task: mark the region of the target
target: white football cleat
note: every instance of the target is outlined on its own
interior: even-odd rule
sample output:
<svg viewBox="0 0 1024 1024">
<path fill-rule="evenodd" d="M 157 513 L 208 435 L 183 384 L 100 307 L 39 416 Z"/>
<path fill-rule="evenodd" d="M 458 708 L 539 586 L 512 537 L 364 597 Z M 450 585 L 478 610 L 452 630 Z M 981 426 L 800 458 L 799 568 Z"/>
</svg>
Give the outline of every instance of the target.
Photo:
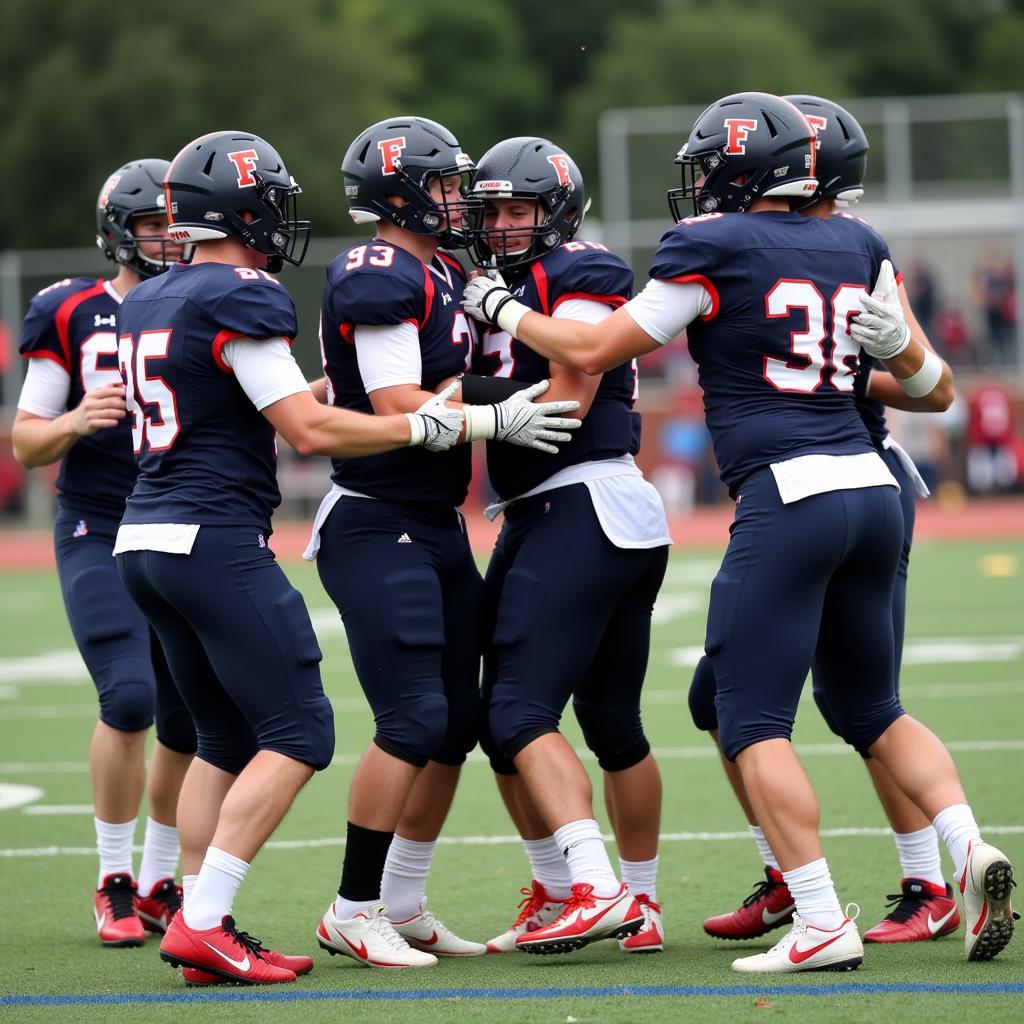
<svg viewBox="0 0 1024 1024">
<path fill-rule="evenodd" d="M 856 969 L 863 962 L 863 946 L 854 920 L 849 917 L 835 930 L 820 929 L 805 922 L 794 912 L 792 928 L 784 937 L 766 952 L 733 960 L 732 969 L 744 973 L 788 973 L 804 971 L 847 971 Z"/>
<path fill-rule="evenodd" d="M 368 967 L 403 968 L 435 966 L 438 961 L 435 956 L 410 947 L 404 938 L 397 933 L 387 917 L 387 907 L 378 902 L 349 920 L 340 920 L 335 916 L 333 901 L 325 913 L 316 931 L 316 937 L 320 946 L 332 955 L 345 955 Z"/>
<path fill-rule="evenodd" d="M 965 953 L 968 961 L 993 959 L 1009 942 L 1013 934 L 1015 916 L 1010 905 L 1010 892 L 1014 885 L 1012 866 L 1007 858 L 996 848 L 980 840 L 970 842 L 966 860 L 958 884 L 963 899 L 966 919 Z"/>
<path fill-rule="evenodd" d="M 425 898 L 420 907 L 420 912 L 404 921 L 392 921 L 393 928 L 412 948 L 432 954 L 437 957 L 471 957 L 487 954 L 487 946 L 481 943 L 462 939 L 456 935 L 431 912 L 427 908 Z"/>
<path fill-rule="evenodd" d="M 531 880 L 531 888 L 521 888 L 521 894 L 525 897 L 519 904 L 519 914 L 507 930 L 485 943 L 488 953 L 500 953 L 512 951 L 516 948 L 516 940 L 518 936 L 534 931 L 554 921 L 562 911 L 564 902 L 549 895 L 543 885 L 535 880 Z"/>
<path fill-rule="evenodd" d="M 639 931 L 618 941 L 620 950 L 627 953 L 655 953 L 664 951 L 664 931 L 660 904 L 653 901 L 645 894 L 637 894 L 636 899 L 644 916 L 644 922 Z"/>
<path fill-rule="evenodd" d="M 617 892 L 609 897 L 600 897 L 594 894 L 592 884 L 577 883 L 572 886 L 571 895 L 564 903 L 558 917 L 550 924 L 518 936 L 515 947 L 517 951 L 538 954 L 569 953 L 593 942 L 608 938 L 624 938 L 640 930 L 646 920 L 640 906 L 625 884 L 621 884 Z"/>
</svg>

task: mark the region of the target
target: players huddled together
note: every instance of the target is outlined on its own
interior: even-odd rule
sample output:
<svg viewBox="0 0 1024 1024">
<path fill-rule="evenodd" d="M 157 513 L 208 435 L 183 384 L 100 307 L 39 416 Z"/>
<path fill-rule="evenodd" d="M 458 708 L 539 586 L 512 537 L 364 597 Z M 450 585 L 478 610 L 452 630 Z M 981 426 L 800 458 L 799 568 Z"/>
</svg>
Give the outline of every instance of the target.
<svg viewBox="0 0 1024 1024">
<path fill-rule="evenodd" d="M 340 614 L 375 730 L 350 783 L 341 883 L 314 931 L 319 947 L 371 967 L 429 967 L 440 957 L 567 953 L 609 937 L 626 953 L 662 951 L 667 936 L 656 884 L 663 785 L 639 713 L 653 612 L 671 544 L 662 500 L 638 468 L 637 358 L 684 337 L 697 366 L 718 469 L 737 507 L 726 552 L 711 589 L 705 648 L 689 692 L 693 724 L 712 735 L 766 875 L 738 908 L 703 923 L 709 936 L 749 940 L 791 926 L 770 949 L 734 960 L 737 972 L 845 971 L 863 963 L 863 942 L 930 941 L 962 926 L 957 897 L 941 871 L 940 840 L 953 860 L 968 961 L 993 958 L 1012 939 L 1012 866 L 982 838 L 947 748 L 900 704 L 899 677 L 915 499 L 928 489 L 886 427 L 885 406 L 936 412 L 952 401 L 952 375 L 917 324 L 885 240 L 844 207 L 862 197 L 868 140 L 852 114 L 826 98 L 746 92 L 722 98 L 702 112 L 676 158 L 683 182 L 667 194 L 673 219 L 639 291 L 624 260 L 578 235 L 590 202 L 573 158 L 545 138 L 504 138 L 474 164 L 448 129 L 423 117 L 391 117 L 359 133 L 340 166 L 351 217 L 368 235 L 329 263 L 318 323 L 325 376 L 308 383 L 291 353 L 299 317 L 277 273 L 304 258 L 311 225 L 299 217 L 300 188 L 271 144 L 245 131 L 216 131 L 187 144 L 172 161 L 137 159 L 109 176 L 96 200 L 97 244 L 118 269 L 110 280 L 59 280 L 32 299 L 20 340 L 28 364 L 12 438 L 24 466 L 59 464 L 55 551 L 67 618 L 100 697 L 90 756 L 99 870 L 92 906 L 102 944 L 142 946 L 146 930 L 161 934 L 160 954 L 191 985 L 285 983 L 313 969 L 312 957 L 275 951 L 235 925 L 232 904 L 253 860 L 311 776 L 333 761 L 334 718 L 320 678 L 321 651 L 306 606 L 271 552 L 278 434 L 299 452 L 331 457 L 331 481 L 305 551 Z M 790 741 L 807 673 L 826 724 L 862 756 L 892 828 L 903 876 L 889 914 L 861 937 L 851 906 L 842 907 L 820 844 L 818 800 Z M 484 942 L 458 936 L 426 905 L 426 880 L 467 754 L 481 745 L 529 863 L 531 882 L 508 929 Z M 462 513 L 479 439 L 502 527 L 484 575 L 476 569 Z M 591 779 L 558 727 L 569 700 L 599 769 L 619 859 L 613 866 L 594 813 Z M 143 789 L 150 801 L 138 874 L 131 856 Z M 146 779 L 145 742 L 155 721 L 156 743 Z"/>
</svg>

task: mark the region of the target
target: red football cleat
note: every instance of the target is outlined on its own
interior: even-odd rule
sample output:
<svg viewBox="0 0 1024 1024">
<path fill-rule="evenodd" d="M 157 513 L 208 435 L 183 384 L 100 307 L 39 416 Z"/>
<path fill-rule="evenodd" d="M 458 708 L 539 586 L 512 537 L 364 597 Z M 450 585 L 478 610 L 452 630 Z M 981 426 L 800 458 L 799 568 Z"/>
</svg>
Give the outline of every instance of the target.
<svg viewBox="0 0 1024 1024">
<path fill-rule="evenodd" d="M 105 877 L 101 886 L 93 895 L 94 913 L 98 935 L 103 945 L 109 947 L 138 947 L 145 943 L 145 935 L 142 923 L 135 911 L 134 903 L 137 886 L 130 876 L 125 874 L 112 874 Z"/>
<path fill-rule="evenodd" d="M 607 938 L 624 938 L 635 933 L 644 925 L 645 917 L 639 904 L 624 884 L 610 897 L 594 896 L 592 884 L 578 883 L 572 886 L 571 893 L 558 917 L 549 924 L 518 936 L 515 947 L 517 951 L 542 954 L 569 953 L 592 942 Z"/>
<path fill-rule="evenodd" d="M 619 940 L 620 950 L 627 953 L 655 953 L 664 951 L 664 930 L 660 905 L 645 894 L 637 894 L 636 899 L 644 915 L 644 925 L 634 934 Z"/>
<path fill-rule="evenodd" d="M 881 922 L 870 929 L 863 936 L 863 942 L 888 943 L 923 941 L 937 939 L 956 930 L 960 923 L 960 915 L 951 885 L 938 885 L 919 878 L 903 878 L 900 884 L 901 892 L 889 896 L 891 910 Z"/>
<path fill-rule="evenodd" d="M 765 866 L 766 881 L 758 883 L 751 895 L 746 898 L 738 909 L 730 913 L 706 919 L 703 926 L 706 933 L 714 937 L 731 940 L 748 940 L 757 938 L 776 928 L 791 923 L 795 903 L 779 871 Z"/>
<path fill-rule="evenodd" d="M 182 888 L 170 877 L 157 883 L 148 897 L 135 896 L 135 910 L 145 930 L 160 934 L 165 933 L 171 920 L 182 907 Z"/>
<path fill-rule="evenodd" d="M 520 891 L 524 898 L 519 903 L 519 913 L 513 922 L 504 932 L 488 941 L 486 946 L 488 953 L 500 953 L 514 950 L 516 941 L 519 935 L 534 931 L 554 921 L 563 908 L 563 901 L 550 896 L 543 885 L 535 880 L 531 880 L 531 888 L 522 888 Z"/>
<path fill-rule="evenodd" d="M 305 956 L 289 956 L 274 950 L 266 949 L 260 947 L 262 958 L 274 966 L 291 971 L 297 976 L 305 975 L 312 971 L 314 964 L 312 958 Z M 202 986 L 228 983 L 226 978 L 192 967 L 182 967 L 182 978 L 188 986 Z"/>
<path fill-rule="evenodd" d="M 225 916 L 220 925 L 204 930 L 191 929 L 185 922 L 183 914 L 175 914 L 160 945 L 160 957 L 174 967 L 191 967 L 239 984 L 259 984 L 293 982 L 296 978 L 295 971 L 271 964 L 258 940 L 243 932 L 238 931 L 231 916 Z"/>
</svg>

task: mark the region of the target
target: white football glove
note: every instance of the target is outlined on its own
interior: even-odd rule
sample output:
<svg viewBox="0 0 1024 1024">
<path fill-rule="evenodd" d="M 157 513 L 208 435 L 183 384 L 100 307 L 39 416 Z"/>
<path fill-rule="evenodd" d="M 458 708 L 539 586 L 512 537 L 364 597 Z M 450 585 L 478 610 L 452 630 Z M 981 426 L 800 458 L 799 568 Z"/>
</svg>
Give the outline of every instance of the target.
<svg viewBox="0 0 1024 1024">
<path fill-rule="evenodd" d="M 514 298 L 499 273 L 492 271 L 488 275 L 480 274 L 469 281 L 464 290 L 462 302 L 465 311 L 477 320 L 497 326 L 515 338 L 520 320 L 531 309 Z"/>
<path fill-rule="evenodd" d="M 462 410 L 445 406 L 445 401 L 451 398 L 461 384 L 457 379 L 426 402 L 414 413 L 405 414 L 410 424 L 411 432 L 410 446 L 421 446 L 431 451 L 446 451 L 458 443 L 464 419 Z"/>
<path fill-rule="evenodd" d="M 863 310 L 851 322 L 850 335 L 868 354 L 882 360 L 892 359 L 901 353 L 910 343 L 911 335 L 900 301 L 892 265 L 889 260 L 883 260 L 872 294 L 861 294 L 859 298 Z"/>
<path fill-rule="evenodd" d="M 551 454 L 558 454 L 556 443 L 571 441 L 571 434 L 565 432 L 581 427 L 581 420 L 560 418 L 557 414 L 576 411 L 579 407 L 579 401 L 534 403 L 530 400 L 544 393 L 551 384 L 545 380 L 520 391 L 496 405 L 464 405 L 467 427 L 466 440 L 495 439 Z"/>
</svg>

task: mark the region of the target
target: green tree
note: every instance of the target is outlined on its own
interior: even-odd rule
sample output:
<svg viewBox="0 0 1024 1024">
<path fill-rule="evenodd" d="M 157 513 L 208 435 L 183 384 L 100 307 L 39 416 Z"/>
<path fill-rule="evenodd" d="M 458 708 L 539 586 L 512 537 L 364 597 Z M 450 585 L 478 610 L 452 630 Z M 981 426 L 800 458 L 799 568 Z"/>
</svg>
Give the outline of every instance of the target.
<svg viewBox="0 0 1024 1024">
<path fill-rule="evenodd" d="M 977 47 L 978 59 L 969 81 L 972 88 L 982 91 L 1024 91 L 1024 63 L 1021 58 L 1024 53 L 1024 12 L 1006 12 L 990 20 L 980 34 Z"/>
<path fill-rule="evenodd" d="M 648 18 L 621 17 L 610 27 L 608 47 L 595 57 L 590 76 L 570 96 L 559 138 L 580 164 L 596 196 L 598 121 L 603 110 L 616 107 L 702 105 L 728 94 L 749 89 L 776 93 L 813 92 L 841 96 L 848 92 L 847 84 L 827 55 L 817 50 L 792 22 L 786 24 L 770 11 L 749 9 L 740 4 L 688 4 Z M 648 177 L 633 184 L 643 188 L 649 180 L 652 195 L 657 194 L 657 210 L 663 213 L 663 189 L 673 176 L 671 160 L 691 127 L 680 123 L 673 138 L 658 139 L 658 149 L 649 153 L 651 168 L 639 167 Z M 655 216 L 653 205 L 647 210 L 643 214 Z"/>
<path fill-rule="evenodd" d="M 172 157 L 187 141 L 208 131 L 233 128 L 257 132 L 278 148 L 305 191 L 303 209 L 313 218 L 318 234 L 338 233 L 346 222 L 338 166 L 348 142 L 364 125 L 394 111 L 397 94 L 411 89 L 410 69 L 387 52 L 387 41 L 373 35 L 358 7 L 299 0 L 283 5 L 265 0 L 226 0 L 214 5 L 198 0 L 177 0 L 172 18 L 154 19 L 146 5 L 104 0 L 10 0 L 5 6 L 5 31 L 0 42 L 0 61 L 7 70 L 0 97 L 6 115 L 0 131 L 0 179 L 18 184 L 17 202 L 5 202 L 0 215 L 0 246 L 87 245 L 93 233 L 89 213 L 103 178 L 126 160 L 144 156 Z"/>
<path fill-rule="evenodd" d="M 401 107 L 388 113 L 421 115 L 439 121 L 455 134 L 466 151 L 475 159 L 499 139 L 518 134 L 537 133 L 537 112 L 542 104 L 544 79 L 527 49 L 529 42 L 507 3 L 467 4 L 462 0 L 394 0 L 387 4 L 356 0 L 376 23 L 375 34 L 395 44 L 408 73 L 398 96 Z"/>
</svg>

